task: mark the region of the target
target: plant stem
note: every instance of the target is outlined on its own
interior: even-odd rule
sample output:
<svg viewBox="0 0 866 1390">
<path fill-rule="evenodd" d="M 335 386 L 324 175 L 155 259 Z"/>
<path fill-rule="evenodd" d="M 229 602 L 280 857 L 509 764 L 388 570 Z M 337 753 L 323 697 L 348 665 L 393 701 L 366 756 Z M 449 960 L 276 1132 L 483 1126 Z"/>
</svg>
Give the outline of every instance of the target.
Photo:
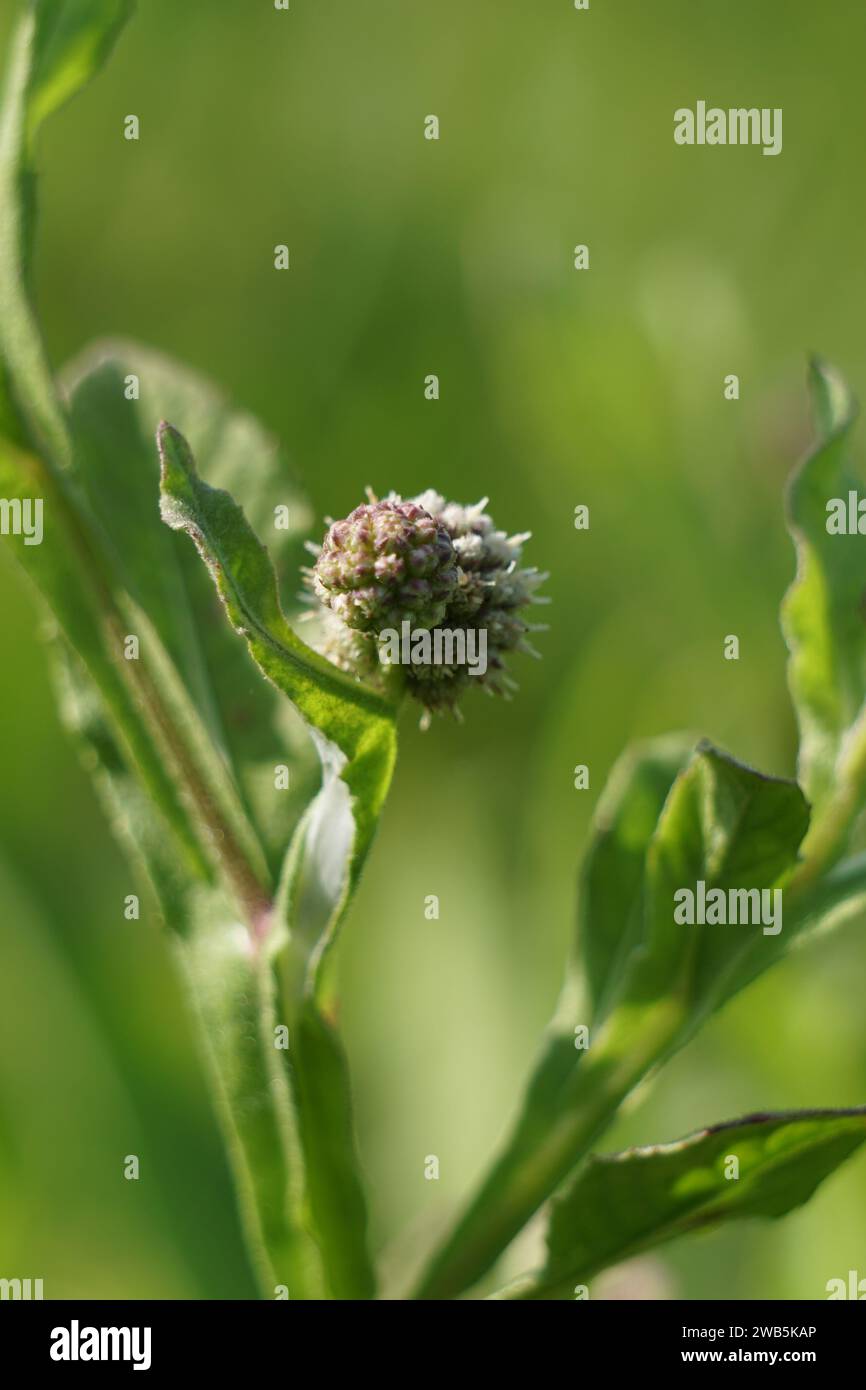
<svg viewBox="0 0 866 1390">
<path fill-rule="evenodd" d="M 414 1296 L 423 1299 L 455 1298 L 481 1278 L 533 1214 L 584 1156 L 609 1124 L 621 1104 L 649 1070 L 663 1061 L 682 1041 L 683 1012 L 668 1001 L 657 1006 L 649 1020 L 621 1006 L 613 1010 L 592 1049 L 582 1057 L 558 1100 L 557 1115 L 537 1141 L 522 1140 L 519 1133 L 513 1134 L 461 1221 L 426 1273 Z M 848 903 L 862 906 L 866 896 L 866 856 L 865 852 L 834 865 L 816 884 L 807 876 L 795 875 L 785 893 L 793 892 L 792 908 L 803 924 L 812 924 Z"/>
<path fill-rule="evenodd" d="M 90 673 L 120 725 L 121 734 L 140 775 L 189 852 L 200 875 L 209 876 L 215 863 L 230 888 L 252 936 L 258 937 L 269 918 L 272 902 L 262 865 L 256 867 L 202 771 L 175 718 L 160 694 L 149 666 L 146 652 L 132 662 L 121 656 L 129 624 L 116 600 L 106 562 L 79 509 L 67 481 L 37 456 L 16 451 L 18 465 L 25 467 L 51 506 L 99 631 L 106 664 L 98 669 L 88 662 Z M 202 829 L 189 825 L 172 794 L 171 785 L 156 781 L 148 771 L 140 740 L 148 737 L 156 743 L 158 763 L 170 762 Z M 124 687 L 145 730 L 133 731 L 120 717 L 117 697 L 118 685 Z M 109 690 L 106 683 L 109 671 L 115 689 Z M 56 615 L 63 625 L 63 614 Z"/>
<path fill-rule="evenodd" d="M 120 665 L 131 691 L 139 702 L 154 732 L 170 757 L 207 834 L 206 855 L 215 859 L 241 910 L 253 940 L 259 940 L 268 928 L 273 904 L 272 897 L 244 850 L 232 825 L 223 813 L 171 715 L 164 705 L 145 662 L 140 659 L 134 662 L 121 661 Z M 114 651 L 122 650 L 125 627 L 109 595 L 105 592 L 105 625 Z"/>
<path fill-rule="evenodd" d="M 230 920 L 205 922 L 191 939 L 177 942 L 181 963 L 199 1019 L 235 1181 L 248 1245 L 257 1270 L 263 1297 L 274 1298 L 278 1284 L 285 1286 L 291 1299 L 322 1298 L 324 1285 L 318 1246 L 306 1222 L 307 1198 L 298 1123 L 287 1071 L 280 1064 L 282 1055 L 274 1045 L 276 983 L 270 950 L 254 947 Z"/>
<path fill-rule="evenodd" d="M 792 895 L 795 914 L 807 925 L 820 920 L 844 905 L 849 905 L 853 911 L 859 909 L 866 894 L 866 851 L 837 862 L 816 882 L 812 882 L 811 877 L 801 876 L 798 871 L 792 878 L 784 893 Z"/>
<path fill-rule="evenodd" d="M 682 1024 L 682 1008 L 666 999 L 648 1013 L 621 1006 L 607 1019 L 593 1048 L 582 1057 L 564 1092 L 558 1117 L 540 1139 L 515 1157 L 513 1142 L 507 1142 L 501 1157 L 457 1228 L 428 1271 L 413 1297 L 420 1299 L 453 1299 L 479 1280 L 535 1211 L 589 1149 L 627 1095 L 672 1044 Z"/>
<path fill-rule="evenodd" d="M 842 854 L 854 820 L 862 808 L 866 783 L 866 708 L 848 733 L 844 755 L 840 762 L 834 792 L 811 825 L 803 844 L 803 859 L 788 884 L 786 892 L 798 892 L 815 884 L 821 876 Z"/>
</svg>

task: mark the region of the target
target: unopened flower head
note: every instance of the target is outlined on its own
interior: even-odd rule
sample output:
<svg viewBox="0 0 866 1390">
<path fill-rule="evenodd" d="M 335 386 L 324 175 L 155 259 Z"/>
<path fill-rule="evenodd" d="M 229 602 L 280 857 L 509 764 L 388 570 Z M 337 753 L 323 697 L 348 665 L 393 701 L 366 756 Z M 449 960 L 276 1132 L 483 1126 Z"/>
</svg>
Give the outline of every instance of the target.
<svg viewBox="0 0 866 1390">
<path fill-rule="evenodd" d="M 415 503 L 393 498 L 360 505 L 345 519 L 332 523 L 326 535 L 314 569 L 314 590 L 319 599 L 349 627 L 372 635 L 408 616 L 418 628 L 431 628 L 441 621 L 458 582 L 455 552 L 447 530 Z"/>
<path fill-rule="evenodd" d="M 540 626 L 526 621 L 530 604 L 546 602 L 535 592 L 547 576 L 520 564 L 527 533 L 509 536 L 497 528 L 485 509 L 486 499 L 470 507 L 451 502 L 431 489 L 406 502 L 397 493 L 356 508 L 347 519 L 331 524 L 321 548 L 314 548 L 316 563 L 305 578 L 318 603 L 318 648 L 341 668 L 374 683 L 382 674 L 382 663 L 398 660 L 405 665 L 405 688 L 429 711 L 459 712 L 459 703 L 466 690 L 481 686 L 487 693 L 507 695 L 515 686 L 505 667 L 505 655 L 518 650 L 534 653 L 528 634 Z"/>
</svg>

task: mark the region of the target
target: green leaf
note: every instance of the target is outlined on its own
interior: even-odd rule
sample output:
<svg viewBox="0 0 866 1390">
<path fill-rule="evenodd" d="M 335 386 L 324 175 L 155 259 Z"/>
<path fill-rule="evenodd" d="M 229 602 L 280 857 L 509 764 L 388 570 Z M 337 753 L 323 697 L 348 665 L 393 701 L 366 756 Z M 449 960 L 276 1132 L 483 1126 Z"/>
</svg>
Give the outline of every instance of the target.
<svg viewBox="0 0 866 1390">
<path fill-rule="evenodd" d="M 158 808 L 129 769 L 97 691 L 75 653 L 63 641 L 56 644 L 61 713 L 78 740 L 113 829 L 153 891 L 163 918 L 174 930 L 172 939 L 200 1028 L 200 1036 L 230 1154 L 249 1248 L 258 1272 L 263 1298 L 274 1298 L 276 1284 L 286 1284 L 292 1298 L 320 1297 L 324 1287 L 320 1253 L 306 1222 L 307 1184 L 290 1071 L 279 1062 L 285 1054 L 276 1048 L 273 1028 L 278 1021 L 281 986 L 277 964 L 285 945 L 286 929 L 276 922 L 265 943 L 252 937 L 221 887 L 190 875 Z"/>
<path fill-rule="evenodd" d="M 73 449 L 66 419 L 52 379 L 28 292 L 27 275 L 33 206 L 32 138 L 41 115 L 89 77 L 115 37 L 126 7 L 47 2 L 27 5 L 13 40 L 0 120 L 0 281 L 0 400 L 1 411 L 0 480 L 6 498 L 39 498 L 45 509 L 44 544 L 18 548 L 18 557 L 42 593 L 98 686 L 124 744 L 124 756 L 135 766 L 182 847 L 188 870 L 208 876 L 212 871 L 184 800 L 178 793 L 139 688 L 134 690 L 129 667 L 119 657 L 127 620 L 118 603 L 113 580 L 67 476 Z"/>
<path fill-rule="evenodd" d="M 42 123 L 89 82 L 105 63 L 119 34 L 135 10 L 133 0 L 35 0 L 36 29 L 34 42 L 35 58 L 28 102 L 28 134 L 31 142 Z"/>
<path fill-rule="evenodd" d="M 286 1284 L 293 1298 L 323 1297 L 371 1298 L 375 1282 L 366 1246 L 366 1212 L 355 1153 L 347 1068 L 336 1032 L 319 1015 L 313 1001 L 306 1001 L 299 1017 L 282 1009 L 288 936 L 281 911 L 272 912 L 265 945 L 252 939 L 218 886 L 204 886 L 186 871 L 158 808 L 126 766 L 96 690 L 73 651 L 57 643 L 61 710 L 66 724 L 77 735 L 112 828 L 153 892 L 164 920 L 174 929 L 174 944 L 198 1021 L 232 1162 L 247 1239 L 265 1297 L 273 1298 L 276 1283 Z M 290 1028 L 291 1052 L 275 1048 L 273 1027 L 278 1022 Z M 305 1213 L 309 1202 L 314 1230 L 308 1229 Z"/>
<path fill-rule="evenodd" d="M 44 532 L 41 545 L 25 545 L 21 536 L 14 539 L 16 557 L 45 600 L 99 690 L 128 764 L 135 768 L 180 845 L 187 871 L 210 879 L 214 871 L 194 822 L 191 807 L 178 791 L 167 750 L 161 747 L 133 679 L 133 664 L 122 660 L 123 639 L 130 628 L 112 596 L 111 583 L 91 538 L 70 505 L 62 484 L 32 455 L 0 437 L 0 493 L 8 499 L 39 499 L 43 502 Z"/>
<path fill-rule="evenodd" d="M 550 1040 L 510 1139 L 453 1234 L 434 1258 L 419 1287 L 420 1298 L 454 1297 L 479 1279 L 543 1201 L 557 1188 L 608 1124 L 621 1103 L 650 1070 L 688 1040 L 703 1019 L 730 994 L 731 981 L 759 937 L 765 942 L 763 966 L 785 949 L 784 928 L 777 936 L 763 936 L 763 925 L 686 925 L 675 922 L 675 892 L 705 883 L 707 889 L 772 889 L 792 871 L 808 821 L 808 806 L 796 784 L 757 773 L 704 743 L 674 782 L 645 853 L 640 934 L 631 929 L 632 951 L 624 964 L 612 1006 L 591 1030 L 588 1050 L 574 1046 L 574 1029 L 592 1022 L 591 1001 L 570 983 L 561 1002 Z M 646 783 L 634 776 L 629 784 L 642 796 Z M 620 812 L 613 824 L 626 824 L 622 804 L 612 797 Z"/>
<path fill-rule="evenodd" d="M 861 1146 L 866 1136 L 866 1108 L 751 1116 L 704 1130 L 676 1142 L 589 1159 L 567 1191 L 553 1203 L 548 1232 L 546 1265 L 537 1275 L 503 1292 L 501 1298 L 536 1299 L 573 1299 L 575 1285 L 583 1284 L 603 1269 L 664 1242 L 738 1218 L 778 1218 L 809 1200 L 820 1183 Z M 738 1176 L 732 1177 L 731 1157 L 738 1161 Z"/>
<path fill-rule="evenodd" d="M 231 772 L 267 857 L 272 876 L 277 880 L 288 843 L 319 782 L 318 760 L 300 717 L 262 677 L 246 648 L 229 629 L 207 575 L 189 544 L 163 526 L 159 511 L 159 461 L 153 442 L 158 421 L 169 412 L 194 443 L 204 473 L 210 481 L 240 491 L 257 526 L 269 535 L 273 556 L 284 573 L 296 574 L 303 555 L 301 536 L 309 524 L 310 512 L 277 441 L 251 416 L 235 407 L 213 385 L 182 364 L 128 342 L 94 345 L 63 373 L 76 447 L 76 479 L 121 583 L 152 620 L 211 736 Z M 274 768 L 283 763 L 290 769 L 290 789 L 275 788 Z M 276 526 L 288 513 L 289 526 Z"/>
<path fill-rule="evenodd" d="M 581 1061 L 582 1054 L 575 1046 L 575 1024 L 600 1023 L 622 983 L 624 966 L 641 942 L 643 927 L 645 866 L 648 848 L 672 784 L 694 750 L 694 739 L 683 734 L 646 741 L 628 750 L 616 763 L 597 804 L 579 879 L 577 947 L 554 1018 L 547 1030 L 510 1138 L 461 1226 L 440 1257 L 445 1269 L 490 1214 L 503 1210 L 498 1194 L 518 1179 L 524 1164 L 530 1165 L 563 1110 L 565 1088 Z M 421 1288 L 437 1290 L 437 1260 Z"/>
<path fill-rule="evenodd" d="M 313 963 L 318 975 L 342 908 L 353 890 L 372 838 L 390 781 L 396 749 L 396 707 L 374 691 L 347 676 L 305 645 L 289 625 L 281 608 L 276 579 L 269 556 L 229 493 L 206 485 L 197 474 L 189 447 L 178 431 L 165 423 L 159 430 L 162 518 L 171 529 L 187 531 L 206 563 L 234 628 L 246 641 L 250 652 L 263 674 L 292 701 L 308 725 L 318 733 L 324 780 L 321 795 L 334 814 L 322 815 L 322 800 L 299 831 L 301 844 L 294 847 L 289 899 L 297 894 L 297 876 L 309 854 L 311 838 L 322 848 L 312 878 L 325 889 L 318 955 Z M 343 795 L 347 788 L 354 831 L 349 842 Z"/>
<path fill-rule="evenodd" d="M 35 11 L 30 7 L 20 23 L 13 42 L 0 113 L 0 229 L 0 353 L 5 381 L 3 394 L 9 396 L 11 410 L 27 431 L 19 438 L 17 434 L 10 435 L 12 442 L 28 444 L 45 456 L 51 467 L 66 467 L 71 455 L 71 445 L 29 293 L 28 278 L 35 196 L 33 172 L 28 161 L 28 102 L 32 84 L 38 21 Z"/>
<path fill-rule="evenodd" d="M 599 1021 L 620 981 L 625 963 L 642 938 L 643 883 L 647 850 L 671 786 L 693 751 L 695 740 L 687 736 L 669 736 L 633 746 L 618 760 L 599 800 L 581 870 L 578 893 L 578 964 L 587 985 L 593 1020 Z"/>
<path fill-rule="evenodd" d="M 84 86 L 100 67 L 133 9 L 128 0 L 32 0 L 25 9 L 12 41 L 0 116 L 0 268 L 0 357 L 6 382 L 0 395 L 11 395 L 28 432 L 25 439 L 12 434 L 13 442 L 28 443 L 50 467 L 63 468 L 71 461 L 71 443 L 31 301 L 28 284 L 35 212 L 34 140 L 45 118 Z M 8 420 L 3 427 L 8 436 Z"/>
<path fill-rule="evenodd" d="M 827 504 L 833 499 L 842 499 L 847 507 L 849 491 L 858 491 L 859 481 L 848 465 L 849 437 L 857 412 L 856 403 L 841 377 L 828 364 L 812 363 L 811 384 L 819 433 L 818 443 L 791 478 L 787 496 L 788 524 L 797 550 L 797 576 L 782 605 L 782 623 L 790 653 L 788 677 L 800 729 L 799 777 L 807 796 L 819 811 L 831 793 L 838 793 L 840 776 L 845 778 L 851 750 L 843 748 L 848 732 L 860 718 L 866 696 L 866 620 L 863 613 L 866 590 L 866 556 L 860 534 L 829 534 Z"/>
<path fill-rule="evenodd" d="M 274 917 L 289 926 L 289 938 L 278 965 L 284 1014 L 298 1041 L 291 1060 L 314 1218 L 324 1257 L 327 1282 L 336 1297 L 370 1297 L 374 1283 L 366 1246 L 366 1217 L 357 1169 L 345 1062 L 324 1010 L 332 982 L 324 967 L 342 915 L 355 888 L 390 781 L 396 750 L 396 709 L 382 697 L 339 672 L 297 638 L 282 612 L 272 561 L 228 492 L 209 486 L 198 477 L 188 445 L 176 429 L 164 424 L 158 433 L 162 471 L 161 513 L 170 529 L 187 531 L 208 567 L 231 624 L 244 639 L 262 674 L 291 700 L 313 732 L 322 762 L 323 786 L 302 819 L 287 856 Z"/>
<path fill-rule="evenodd" d="M 190 914 L 190 896 L 199 879 L 213 882 L 205 864 L 203 873 L 192 872 L 170 820 L 165 815 L 158 798 L 151 796 L 147 786 L 130 763 L 98 689 L 70 643 L 58 634 L 52 645 L 54 683 L 62 721 L 79 746 L 84 767 L 93 780 L 100 803 L 113 832 L 144 883 L 149 886 L 164 922 L 180 935 L 187 931 Z"/>
<path fill-rule="evenodd" d="M 338 1033 L 310 998 L 302 1004 L 294 1027 L 290 1052 L 313 1219 L 323 1251 L 331 1296 L 337 1299 L 372 1299 L 375 1295 L 375 1280 L 367 1242 L 367 1217 L 365 1197 L 359 1178 L 359 1163 L 356 1152 L 347 1060 Z"/>
<path fill-rule="evenodd" d="M 323 1223 L 328 1285 L 363 1297 L 373 1286 L 364 1244 L 363 1201 L 355 1174 L 347 1084 L 338 1045 L 309 1000 L 297 1075 L 278 1056 L 271 1025 L 280 1012 L 294 1020 L 298 1001 L 286 981 L 312 987 L 305 970 L 294 976 L 285 919 L 275 912 L 271 885 L 282 870 L 288 833 L 313 782 L 305 773 L 275 808 L 274 755 L 308 747 L 287 704 L 271 699 L 240 644 L 229 644 L 201 575 L 157 522 L 155 459 L 145 443 L 159 415 L 170 409 L 202 447 L 212 477 L 235 486 L 243 476 L 252 510 L 286 504 L 287 475 L 275 447 L 248 418 L 226 408 L 203 383 L 153 355 L 128 351 L 77 373 L 71 405 L 72 427 L 52 377 L 28 291 L 34 208 L 33 142 L 40 123 L 95 73 L 121 28 L 130 6 L 108 0 L 34 0 L 16 32 L 0 121 L 0 480 L 7 498 L 37 497 L 46 504 L 45 546 L 21 547 L 21 559 L 62 625 L 64 709 L 81 738 L 114 823 L 143 866 L 176 937 L 208 1044 L 250 1234 L 267 1294 L 284 1281 L 293 1297 L 312 1297 L 326 1288 L 318 1250 L 303 1222 L 309 1200 Z M 328 886 L 314 978 L 323 982 L 322 962 L 371 840 L 394 759 L 394 710 L 345 682 L 324 662 L 309 680 L 307 649 L 291 633 L 276 602 L 286 650 L 298 659 L 290 694 L 319 739 L 327 777 L 315 805 L 341 785 L 350 799 L 348 848 L 308 816 L 288 858 L 281 903 L 312 901 L 303 884 L 318 878 Z M 309 1105 L 303 1144 L 346 1178 L 348 1231 L 332 1218 L 318 1190 L 309 1194 L 295 1107 L 295 1085 L 308 1074 L 324 1086 L 328 1105 Z M 341 1146 L 328 1150 L 317 1127 L 319 1113 L 342 1117 Z M 130 362 L 146 381 L 135 407 L 122 392 Z M 140 638 L 141 660 L 125 661 L 122 646 L 129 632 Z M 239 596 L 264 597 L 243 567 Z M 249 646 L 267 675 L 271 653 L 257 652 Z M 305 520 L 294 505 L 294 539 Z"/>
<path fill-rule="evenodd" d="M 19 549 L 20 559 L 44 595 L 100 691 L 124 745 L 124 756 L 137 770 L 183 847 L 189 869 L 208 878 L 217 846 L 223 862 L 233 864 L 234 884 L 249 907 L 261 899 L 263 866 L 256 866 L 256 849 L 230 781 L 211 758 L 191 701 L 187 700 L 142 609 L 122 591 L 69 473 L 73 450 L 68 423 L 49 368 L 28 291 L 27 274 L 33 207 L 32 137 L 40 119 L 87 80 L 109 48 L 127 12 L 127 6 L 60 0 L 50 4 L 39 1 L 27 7 L 14 37 L 0 120 L 0 287 L 0 392 L 4 431 L 0 447 L 0 475 L 7 498 L 37 497 L 46 509 L 44 544 Z M 121 658 L 124 636 L 132 631 L 148 649 L 139 668 Z M 175 773 L 183 766 L 185 789 L 179 793 Z"/>
<path fill-rule="evenodd" d="M 276 960 L 283 934 L 271 932 L 266 941 L 254 942 L 225 900 L 211 892 L 197 894 L 184 938 L 174 938 L 199 1018 L 222 1120 L 228 1138 L 250 1248 L 257 1260 L 264 1297 L 276 1297 L 276 1284 L 286 1285 L 290 1299 L 322 1298 L 324 1283 L 319 1247 L 306 1220 L 307 1190 L 297 1113 L 289 1075 L 281 1060 L 285 1053 L 276 1046 L 275 1028 L 285 1023 L 278 1005 L 280 994 Z"/>
<path fill-rule="evenodd" d="M 641 952 L 622 991 L 621 1002 L 631 1005 L 673 996 L 682 1003 L 684 1032 L 688 1032 L 726 996 L 727 977 L 759 936 L 774 944 L 768 950 L 780 954 L 785 944 L 783 918 L 777 932 L 775 923 L 681 925 L 674 919 L 675 893 L 684 888 L 694 892 L 699 882 L 728 896 L 739 890 L 758 892 L 776 887 L 797 862 L 798 851 L 809 824 L 809 808 L 796 782 L 765 776 L 703 742 L 671 792 L 647 853 L 646 904 Z"/>
</svg>

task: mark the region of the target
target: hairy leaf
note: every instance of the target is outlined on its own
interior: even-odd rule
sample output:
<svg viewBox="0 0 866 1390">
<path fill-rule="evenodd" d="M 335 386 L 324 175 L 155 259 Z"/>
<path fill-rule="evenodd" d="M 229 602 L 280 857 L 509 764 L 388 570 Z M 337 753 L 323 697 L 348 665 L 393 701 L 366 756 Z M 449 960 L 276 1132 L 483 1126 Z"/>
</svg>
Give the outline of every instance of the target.
<svg viewBox="0 0 866 1390">
<path fill-rule="evenodd" d="M 200 1016 L 238 1175 L 243 1207 L 267 1295 L 282 1281 L 292 1297 L 313 1297 L 327 1287 L 366 1297 L 373 1285 L 365 1248 L 363 1199 L 354 1172 L 347 1082 L 336 1038 L 308 1000 L 296 1071 L 274 1047 L 274 1028 L 288 1001 L 288 932 L 272 898 L 299 802 L 313 779 L 295 776 L 289 797 L 273 782 L 278 761 L 293 765 L 301 731 L 287 704 L 272 698 L 240 644 L 229 642 L 199 570 L 158 522 L 156 462 L 149 443 L 158 416 L 169 411 L 193 434 L 214 480 L 243 487 L 258 525 L 270 524 L 276 549 L 283 540 L 274 508 L 288 508 L 293 540 L 306 519 L 275 447 L 249 418 L 228 409 L 202 381 L 153 355 L 127 348 L 76 371 L 69 418 L 49 367 L 28 291 L 34 210 L 33 145 L 40 123 L 94 74 L 131 9 L 119 0 L 32 0 L 17 31 L 0 119 L 0 479 L 9 501 L 38 500 L 45 509 L 45 545 L 21 546 L 21 559 L 60 622 L 65 712 L 82 740 L 111 817 L 144 869 L 172 926 Z M 296 837 L 280 903 L 315 900 L 305 885 L 322 881 L 326 934 L 333 933 L 370 841 L 394 760 L 394 712 L 345 684 L 336 690 L 326 662 L 308 682 L 305 659 L 299 660 L 291 695 L 322 743 L 329 780 L 351 792 L 351 836 L 340 839 L 336 890 L 326 824 Z M 345 1211 L 330 1214 L 320 1175 L 310 1191 L 302 1157 L 305 1148 L 344 1180 Z M 301 1142 L 295 1107 L 297 1082 L 319 1088 Z M 327 1276 L 305 1222 L 310 1199 L 322 1224 Z M 286 643 L 297 658 L 307 651 L 286 626 Z M 319 1114 L 327 1114 L 339 1144 L 317 1128 Z M 123 649 L 130 634 L 141 647 L 130 659 Z M 126 391 L 133 375 L 140 390 Z"/>
<path fill-rule="evenodd" d="M 290 705 L 263 679 L 245 646 L 230 632 L 209 579 L 190 546 L 163 526 L 159 510 L 159 461 L 154 445 L 156 425 L 169 412 L 195 444 L 203 472 L 210 481 L 241 492 L 256 524 L 268 533 L 275 558 L 285 572 L 296 573 L 302 553 L 300 538 L 310 514 L 278 443 L 250 415 L 232 406 L 215 387 L 179 362 L 129 343 L 106 343 L 91 348 L 63 373 L 76 445 L 75 473 L 117 575 L 156 627 L 210 735 L 231 770 L 276 880 L 292 833 L 319 782 L 318 760 L 303 724 Z M 276 767 L 287 767 L 289 788 L 275 786 Z"/>
<path fill-rule="evenodd" d="M 276 579 L 269 556 L 229 493 L 206 485 L 197 474 L 189 447 L 177 430 L 165 424 L 158 431 L 162 471 L 161 512 L 169 528 L 188 532 L 208 567 L 232 625 L 245 640 L 261 672 L 291 700 L 312 729 L 318 733 L 324 780 L 321 796 L 332 798 L 328 816 L 314 813 L 317 853 L 310 861 L 311 819 L 301 826 L 293 860 L 295 874 L 306 863 L 308 880 L 326 909 L 318 908 L 324 937 L 331 938 L 342 905 L 353 888 L 370 843 L 389 784 L 395 756 L 396 708 L 380 695 L 347 676 L 306 646 L 290 627 L 281 608 Z M 349 804 L 355 828 L 347 845 Z M 297 880 L 293 873 L 288 896 L 297 893 Z M 345 805 L 345 789 L 352 801 Z"/>
<path fill-rule="evenodd" d="M 275 1027 L 283 1023 L 278 1007 L 279 985 L 274 960 L 278 939 L 273 935 L 258 945 L 234 916 L 225 900 L 207 892 L 194 904 L 186 937 L 174 938 L 201 1024 L 223 1122 L 230 1143 L 251 1250 L 257 1255 L 264 1296 L 276 1297 L 276 1284 L 286 1285 L 289 1298 L 321 1298 L 324 1287 L 320 1253 L 306 1219 L 306 1183 L 294 1096 L 275 1039 Z"/>
<path fill-rule="evenodd" d="M 75 653 L 62 641 L 57 646 L 60 705 L 66 723 L 79 740 L 112 828 L 152 889 L 164 920 L 174 929 L 173 942 L 201 1028 L 201 1037 L 234 1167 L 244 1225 L 264 1297 L 274 1298 L 276 1283 L 286 1284 L 291 1298 L 318 1297 L 323 1287 L 319 1253 L 307 1228 L 305 1174 L 290 1075 L 273 1043 L 280 988 L 275 960 L 286 933 L 270 936 L 266 949 L 252 937 L 220 885 L 199 881 L 178 856 L 176 845 L 156 805 L 130 771 L 99 696 Z"/>
<path fill-rule="evenodd" d="M 37 500 L 43 503 L 43 539 L 40 545 L 26 545 L 22 536 L 13 538 L 16 558 L 46 601 L 66 637 L 99 690 L 123 747 L 123 757 L 137 772 L 181 847 L 187 871 L 209 877 L 213 872 L 188 802 L 182 797 L 170 771 L 169 759 L 156 744 L 154 731 L 132 682 L 133 666 L 122 658 L 124 636 L 131 630 L 111 597 L 111 584 L 98 555 L 68 503 L 62 486 L 37 458 L 0 437 L 0 491 L 6 499 Z"/>
<path fill-rule="evenodd" d="M 212 488 L 198 477 L 188 445 L 176 429 L 164 424 L 158 432 L 162 470 L 162 516 L 170 528 L 187 531 L 208 567 L 229 619 L 264 675 L 291 700 L 314 733 L 322 761 L 323 785 L 300 823 L 288 854 L 274 917 L 290 929 L 279 967 L 284 1012 L 298 1040 L 291 1061 L 314 1217 L 323 1252 L 328 1285 L 337 1297 L 370 1297 L 374 1283 L 366 1246 L 366 1216 L 357 1170 L 346 1068 L 337 1038 L 323 1012 L 330 982 L 324 967 L 341 916 L 355 886 L 387 791 L 395 757 L 395 708 L 372 691 L 349 679 L 310 649 L 294 633 L 283 614 L 272 562 L 239 508 L 226 491 Z"/>
<path fill-rule="evenodd" d="M 100 692 L 88 674 L 86 667 L 67 639 L 58 635 L 52 645 L 56 694 L 62 721 L 78 744 L 85 768 L 94 782 L 97 794 L 111 829 L 143 881 L 150 888 L 165 924 L 181 935 L 188 929 L 190 894 L 200 878 L 213 881 L 205 865 L 201 874 L 192 871 L 171 823 L 167 820 L 158 798 L 150 795 L 146 782 L 141 779 L 122 744 Z"/>
<path fill-rule="evenodd" d="M 313 1216 L 324 1256 L 326 1275 L 332 1297 L 339 1299 L 372 1299 L 375 1295 L 375 1280 L 367 1242 L 367 1214 L 356 1151 L 347 1061 L 339 1035 L 312 999 L 306 999 L 295 1022 L 290 1053 Z"/>
</svg>

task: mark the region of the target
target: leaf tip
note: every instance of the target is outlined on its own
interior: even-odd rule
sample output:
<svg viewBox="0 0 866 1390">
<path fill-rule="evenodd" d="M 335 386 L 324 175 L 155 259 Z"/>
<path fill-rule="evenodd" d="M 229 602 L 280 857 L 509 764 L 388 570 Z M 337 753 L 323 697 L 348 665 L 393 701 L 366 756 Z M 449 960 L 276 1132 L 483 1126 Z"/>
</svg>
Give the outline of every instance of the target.
<svg viewBox="0 0 866 1390">
<path fill-rule="evenodd" d="M 847 430 L 858 414 L 858 402 L 841 372 L 831 363 L 819 354 L 813 353 L 809 359 L 808 381 L 812 398 L 813 413 L 820 437 L 824 441 Z"/>
<path fill-rule="evenodd" d="M 188 477 L 195 476 L 195 465 L 190 447 L 184 436 L 166 420 L 161 420 L 156 430 L 156 439 L 161 465 L 161 480 L 164 487 L 170 473 L 179 469 Z"/>
</svg>

